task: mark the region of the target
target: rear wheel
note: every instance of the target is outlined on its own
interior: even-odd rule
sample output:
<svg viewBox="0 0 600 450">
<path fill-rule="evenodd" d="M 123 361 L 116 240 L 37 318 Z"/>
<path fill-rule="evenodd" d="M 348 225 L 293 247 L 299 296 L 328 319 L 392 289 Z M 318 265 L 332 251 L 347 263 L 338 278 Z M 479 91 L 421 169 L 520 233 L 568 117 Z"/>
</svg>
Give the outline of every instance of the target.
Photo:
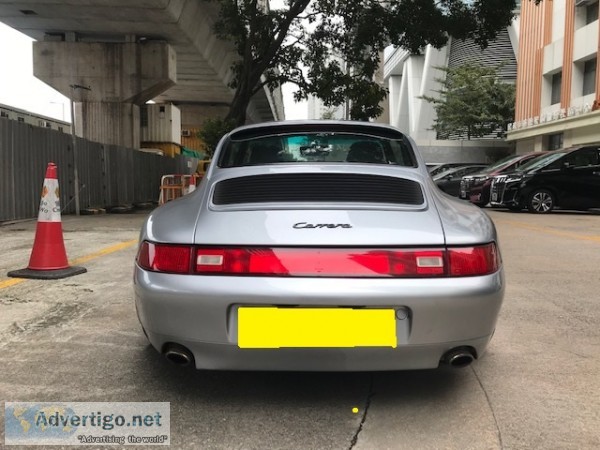
<svg viewBox="0 0 600 450">
<path fill-rule="evenodd" d="M 549 213 L 554 209 L 555 203 L 555 199 L 553 193 L 545 189 L 539 189 L 532 192 L 529 197 L 528 204 L 528 208 L 529 212 L 541 214 Z"/>
</svg>

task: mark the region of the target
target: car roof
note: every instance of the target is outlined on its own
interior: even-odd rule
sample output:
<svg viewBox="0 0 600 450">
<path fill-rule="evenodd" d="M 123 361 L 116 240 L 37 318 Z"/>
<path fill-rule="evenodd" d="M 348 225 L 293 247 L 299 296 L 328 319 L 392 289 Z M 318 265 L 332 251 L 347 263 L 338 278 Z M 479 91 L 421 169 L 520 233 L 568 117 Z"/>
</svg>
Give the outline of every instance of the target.
<svg viewBox="0 0 600 450">
<path fill-rule="evenodd" d="M 518 158 L 512 159 L 508 161 L 503 165 L 488 173 L 493 174 L 504 171 L 504 170 L 520 161 L 524 160 L 525 159 L 532 159 L 541 155 L 541 153 L 539 152 L 531 152 L 519 156 L 521 156 L 522 157 Z M 515 157 L 516 157 L 520 155 L 515 155 Z"/>
<path fill-rule="evenodd" d="M 483 164 L 467 164 L 457 167 L 453 167 L 433 175 L 433 179 L 435 180 L 440 179 L 450 174 L 457 172 L 466 168 L 474 167 L 479 168 L 483 168 L 486 166 Z M 475 173 L 474 171 L 473 174 Z"/>
<path fill-rule="evenodd" d="M 392 139 L 402 139 L 408 137 L 396 128 L 389 125 L 368 122 L 352 121 L 318 120 L 304 120 L 302 121 L 290 121 L 268 122 L 243 126 L 235 129 L 229 133 L 228 137 L 232 140 L 242 140 L 271 135 L 276 134 L 284 134 L 309 131 L 312 132 L 352 132 L 373 134 L 380 137 Z"/>
</svg>

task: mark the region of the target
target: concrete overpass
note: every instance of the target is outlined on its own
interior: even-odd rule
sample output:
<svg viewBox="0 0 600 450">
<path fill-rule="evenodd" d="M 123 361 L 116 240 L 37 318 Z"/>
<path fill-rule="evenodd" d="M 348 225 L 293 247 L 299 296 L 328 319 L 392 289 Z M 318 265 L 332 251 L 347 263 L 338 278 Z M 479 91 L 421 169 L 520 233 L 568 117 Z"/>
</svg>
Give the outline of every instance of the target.
<svg viewBox="0 0 600 450">
<path fill-rule="evenodd" d="M 140 140 L 140 106 L 151 100 L 160 103 L 173 103 L 182 109 L 182 123 L 186 115 L 196 118 L 224 114 L 234 94 L 228 86 L 231 76 L 230 67 L 236 56 L 231 44 L 218 39 L 211 30 L 218 13 L 217 4 L 200 0 L 54 0 L 20 1 L 0 0 L 0 21 L 37 40 L 33 48 L 34 75 L 76 102 L 76 133 L 82 137 L 109 144 L 138 148 Z M 284 119 L 281 92 L 266 89 L 255 96 L 248 111 L 249 122 Z"/>
</svg>

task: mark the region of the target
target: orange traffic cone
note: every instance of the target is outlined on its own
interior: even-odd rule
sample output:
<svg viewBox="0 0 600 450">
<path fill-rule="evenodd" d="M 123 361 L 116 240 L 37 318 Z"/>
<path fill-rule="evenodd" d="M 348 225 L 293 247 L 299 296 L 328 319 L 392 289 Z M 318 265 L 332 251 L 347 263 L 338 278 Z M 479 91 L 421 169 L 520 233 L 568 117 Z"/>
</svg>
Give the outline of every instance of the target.
<svg viewBox="0 0 600 450">
<path fill-rule="evenodd" d="M 82 267 L 70 267 L 68 261 L 64 244 L 62 227 L 57 167 L 54 163 L 49 163 L 47 169 L 42 192 L 34 243 L 28 267 L 20 270 L 9 272 L 7 276 L 22 278 L 47 279 L 57 279 L 85 273 L 86 269 Z"/>
</svg>

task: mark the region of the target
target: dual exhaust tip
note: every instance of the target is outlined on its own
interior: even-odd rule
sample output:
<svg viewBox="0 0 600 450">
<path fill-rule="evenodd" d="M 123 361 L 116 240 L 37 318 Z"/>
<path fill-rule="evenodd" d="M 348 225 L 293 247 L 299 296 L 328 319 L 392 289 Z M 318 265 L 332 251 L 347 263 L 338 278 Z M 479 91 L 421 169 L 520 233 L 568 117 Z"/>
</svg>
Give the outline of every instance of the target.
<svg viewBox="0 0 600 450">
<path fill-rule="evenodd" d="M 474 352 L 472 349 L 465 347 L 459 347 L 446 352 L 442 358 L 442 362 L 447 364 L 454 368 L 463 368 L 468 366 L 475 360 Z M 194 365 L 194 356 L 188 349 L 183 346 L 176 344 L 169 344 L 165 349 L 164 354 L 167 360 L 179 366 L 185 366 Z"/>
<path fill-rule="evenodd" d="M 449 365 L 454 368 L 463 368 L 469 366 L 473 362 L 475 358 L 473 349 L 466 347 L 459 347 L 449 351 L 444 354 L 441 361 Z"/>
<path fill-rule="evenodd" d="M 181 366 L 185 366 L 194 365 L 194 356 L 188 349 L 183 346 L 176 344 L 168 344 L 163 352 L 166 359 L 175 364 Z"/>
</svg>

